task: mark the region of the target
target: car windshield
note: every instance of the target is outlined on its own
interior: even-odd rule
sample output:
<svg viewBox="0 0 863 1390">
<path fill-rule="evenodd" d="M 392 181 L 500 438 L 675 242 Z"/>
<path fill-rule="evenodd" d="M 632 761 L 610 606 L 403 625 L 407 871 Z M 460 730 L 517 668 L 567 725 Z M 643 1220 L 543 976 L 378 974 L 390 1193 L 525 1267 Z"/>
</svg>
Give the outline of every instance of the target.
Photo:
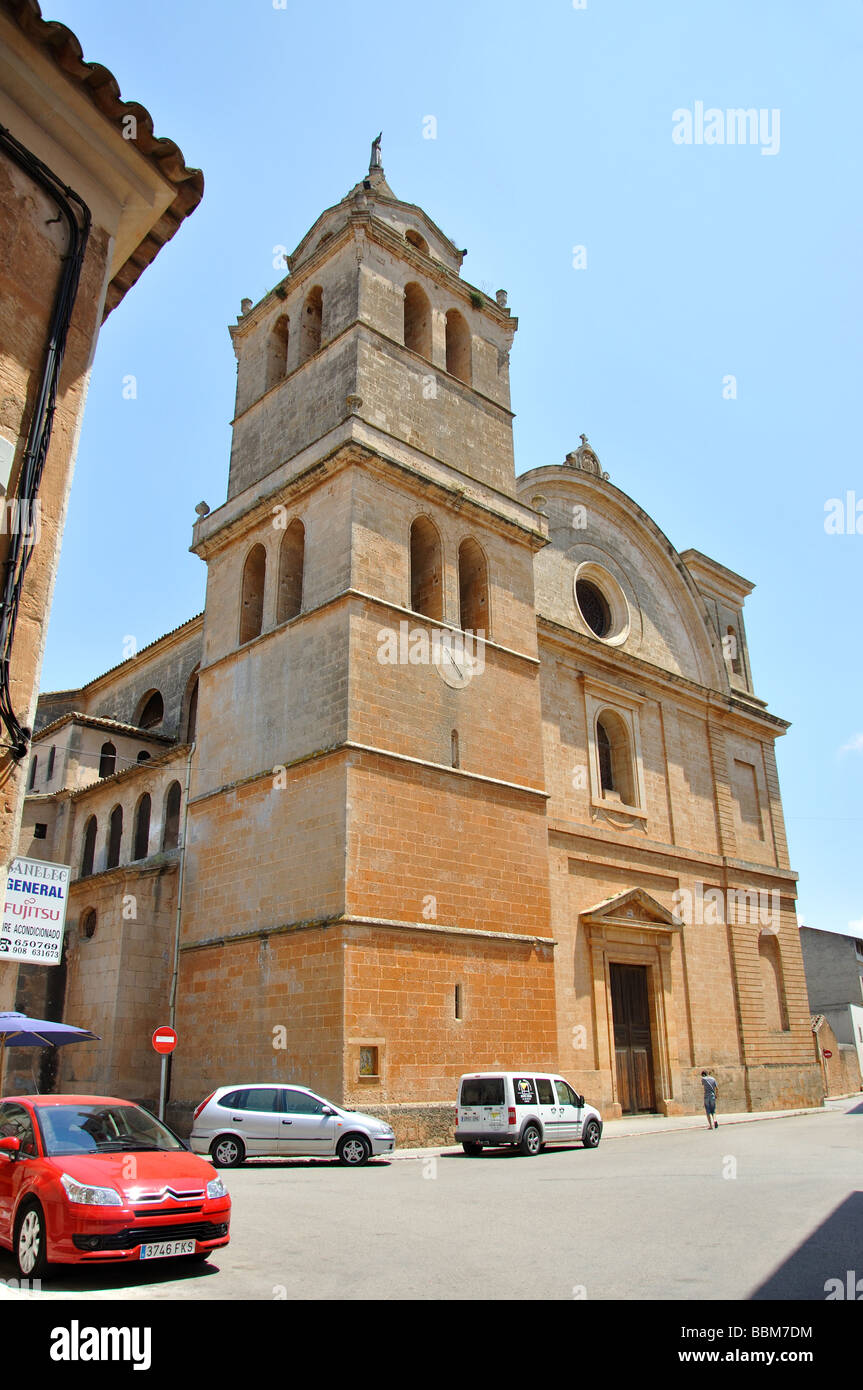
<svg viewBox="0 0 863 1390">
<path fill-rule="evenodd" d="M 135 1105 L 85 1103 L 39 1107 L 38 1112 L 47 1156 L 160 1150 L 175 1151 L 184 1149 L 182 1143 L 152 1115 Z"/>
</svg>

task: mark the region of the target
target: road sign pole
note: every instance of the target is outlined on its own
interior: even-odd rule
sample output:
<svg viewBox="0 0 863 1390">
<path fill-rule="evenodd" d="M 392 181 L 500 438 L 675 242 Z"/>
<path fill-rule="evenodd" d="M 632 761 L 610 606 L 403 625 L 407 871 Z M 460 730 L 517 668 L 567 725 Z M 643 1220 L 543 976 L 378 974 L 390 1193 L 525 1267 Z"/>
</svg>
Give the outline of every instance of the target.
<svg viewBox="0 0 863 1390">
<path fill-rule="evenodd" d="M 168 1056 L 162 1054 L 161 1061 L 160 1096 L 159 1103 L 159 1119 L 164 1122 L 165 1116 Z"/>
<path fill-rule="evenodd" d="M 167 1026 L 156 1029 L 152 1036 L 152 1044 L 157 1053 L 161 1054 L 161 1066 L 159 1112 L 159 1119 L 164 1121 L 166 1105 L 168 1056 L 172 1053 L 177 1044 L 178 1039 L 176 1031 L 172 1028 Z"/>
</svg>

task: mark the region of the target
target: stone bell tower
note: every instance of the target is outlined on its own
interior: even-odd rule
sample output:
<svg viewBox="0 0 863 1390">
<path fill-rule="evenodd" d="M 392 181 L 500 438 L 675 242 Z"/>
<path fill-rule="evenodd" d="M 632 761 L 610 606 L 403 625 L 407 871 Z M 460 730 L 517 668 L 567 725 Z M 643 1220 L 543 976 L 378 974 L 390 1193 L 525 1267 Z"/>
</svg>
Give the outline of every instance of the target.
<svg viewBox="0 0 863 1390">
<path fill-rule="evenodd" d="M 463 1070 L 492 1065 L 555 1064 L 556 1045 L 533 555 L 545 542 L 544 521 L 516 497 L 508 369 L 515 324 L 502 291 L 493 300 L 460 278 L 463 254 L 419 207 L 398 200 L 385 178 L 377 140 L 367 175 L 317 220 L 288 260 L 289 274 L 256 305 L 247 300 L 231 335 L 239 365 L 227 502 L 196 524 L 193 548 L 209 566 L 197 744 L 190 801 L 180 962 L 178 1027 L 188 1040 L 174 1073 L 174 1098 L 196 1100 L 203 1084 L 229 1075 L 294 1080 L 352 1104 L 452 1103 L 455 1079 Z"/>
</svg>

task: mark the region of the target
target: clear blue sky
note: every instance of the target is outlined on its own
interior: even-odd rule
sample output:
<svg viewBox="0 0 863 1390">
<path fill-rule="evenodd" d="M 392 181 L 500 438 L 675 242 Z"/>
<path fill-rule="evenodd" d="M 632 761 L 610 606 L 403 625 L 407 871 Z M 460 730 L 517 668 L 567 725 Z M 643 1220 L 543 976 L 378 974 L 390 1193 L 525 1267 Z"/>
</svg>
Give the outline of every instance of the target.
<svg viewBox="0 0 863 1390">
<path fill-rule="evenodd" d="M 854 878 L 863 839 L 863 639 L 860 619 L 863 534 L 826 535 L 825 502 L 863 488 L 859 435 L 861 210 L 859 89 L 863 18 L 858 0 L 728 0 L 717 6 L 682 0 L 589 0 L 583 10 L 566 0 L 474 0 L 413 6 L 398 0 L 274 5 L 272 0 L 152 0 L 131 8 L 98 0 L 43 0 L 43 13 L 72 27 L 88 58 L 111 68 L 126 99 L 140 101 L 206 178 L 204 202 L 107 322 L 96 355 L 41 683 L 47 689 L 78 685 L 121 660 L 127 635 L 143 645 L 203 608 L 205 569 L 188 551 L 196 502 L 225 500 L 235 369 L 227 328 L 245 295 L 257 300 L 278 278 L 272 248 L 294 247 L 321 210 L 337 201 L 366 170 L 371 138 L 382 128 L 385 172 L 398 197 L 420 204 L 468 254 L 464 277 L 490 292 L 504 286 L 520 325 L 511 362 L 518 471 L 561 460 L 585 430 L 613 480 L 653 516 L 679 550 L 696 546 L 757 584 L 745 610 L 756 691 L 794 725 L 777 748 L 792 860 L 801 875 L 801 921 L 863 936 L 863 885 Z M 672 112 L 703 107 L 779 110 L 779 152 L 764 155 L 758 145 L 674 144 Z M 137 400 L 123 399 L 123 378 L 137 377 Z M 723 399 L 723 377 L 736 376 L 737 399 Z M 437 139 L 422 138 L 426 116 L 436 117 Z M 587 269 L 572 267 L 577 245 L 587 248 Z"/>
</svg>

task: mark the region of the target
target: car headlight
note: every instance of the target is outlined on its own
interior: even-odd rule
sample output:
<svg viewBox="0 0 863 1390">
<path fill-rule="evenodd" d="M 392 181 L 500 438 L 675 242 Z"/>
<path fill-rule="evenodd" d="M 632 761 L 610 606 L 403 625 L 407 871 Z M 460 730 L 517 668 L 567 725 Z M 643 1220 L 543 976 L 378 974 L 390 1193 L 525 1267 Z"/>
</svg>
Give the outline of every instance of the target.
<svg viewBox="0 0 863 1390">
<path fill-rule="evenodd" d="M 228 1195 L 227 1190 L 220 1176 L 217 1176 L 208 1182 L 206 1190 L 208 1199 L 214 1199 L 223 1197 Z"/>
<path fill-rule="evenodd" d="M 68 1198 L 72 1203 L 96 1206 L 123 1206 L 123 1201 L 118 1191 L 113 1188 L 83 1185 L 64 1173 L 60 1180 Z"/>
</svg>

